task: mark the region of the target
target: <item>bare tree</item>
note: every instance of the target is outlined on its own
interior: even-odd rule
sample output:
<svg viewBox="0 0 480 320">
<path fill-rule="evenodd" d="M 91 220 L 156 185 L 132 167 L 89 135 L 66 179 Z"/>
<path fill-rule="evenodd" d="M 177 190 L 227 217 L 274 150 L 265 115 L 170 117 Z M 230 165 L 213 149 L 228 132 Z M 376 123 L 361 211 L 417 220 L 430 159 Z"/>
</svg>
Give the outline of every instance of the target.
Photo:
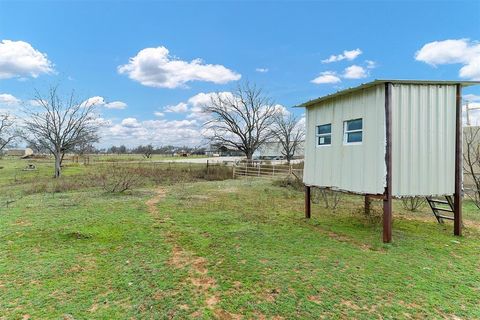
<svg viewBox="0 0 480 320">
<path fill-rule="evenodd" d="M 463 169 L 466 174 L 467 179 L 468 179 L 465 183 L 466 185 L 470 184 L 472 186 L 471 190 L 466 190 L 468 194 L 472 197 L 476 205 L 480 208 L 480 127 L 476 126 L 470 126 L 464 128 L 463 135 L 463 161 Z"/>
<path fill-rule="evenodd" d="M 13 117 L 8 114 L 0 114 L 0 154 L 3 149 L 14 141 L 20 134 L 19 130 L 15 127 L 13 119 Z"/>
<path fill-rule="evenodd" d="M 40 109 L 35 108 L 26 111 L 26 117 L 24 121 L 25 139 L 30 143 L 37 146 L 37 149 L 46 149 L 55 157 L 55 178 L 60 177 L 62 163 L 65 153 L 73 151 L 80 146 L 90 144 L 98 141 L 98 124 L 95 120 L 95 104 L 90 102 L 81 102 L 77 100 L 73 90 L 68 98 L 61 99 L 57 91 L 57 87 L 51 87 L 46 98 L 44 97 L 36 90 L 35 99 Z"/>
<path fill-rule="evenodd" d="M 272 136 L 271 126 L 277 113 L 277 107 L 269 97 L 264 94 L 262 90 L 253 85 L 247 83 L 238 86 L 237 90 L 231 94 L 217 93 L 211 98 L 211 103 L 203 106 L 203 111 L 212 116 L 212 119 L 206 122 L 204 126 L 211 140 L 224 146 L 242 151 L 249 160 L 251 160 L 254 152 L 263 144 L 269 140 Z"/>
<path fill-rule="evenodd" d="M 142 145 L 140 145 L 136 148 L 132 150 L 132 153 L 142 154 L 143 157 L 147 159 L 150 159 L 152 156 L 154 151 L 154 147 L 150 144 L 144 146 Z"/>
<path fill-rule="evenodd" d="M 300 118 L 291 113 L 292 114 L 287 115 L 279 113 L 275 118 L 273 129 L 273 134 L 276 139 L 280 143 L 282 150 L 282 154 L 289 164 L 298 150 L 299 147 L 305 138 L 305 130 L 301 122 L 300 123 Z"/>
</svg>

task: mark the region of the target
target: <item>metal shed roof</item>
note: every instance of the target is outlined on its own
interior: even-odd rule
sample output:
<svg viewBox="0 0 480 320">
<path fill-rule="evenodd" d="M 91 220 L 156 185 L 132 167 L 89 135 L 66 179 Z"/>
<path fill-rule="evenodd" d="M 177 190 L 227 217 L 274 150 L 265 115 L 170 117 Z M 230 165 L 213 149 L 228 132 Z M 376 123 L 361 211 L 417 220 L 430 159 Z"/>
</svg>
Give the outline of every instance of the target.
<svg viewBox="0 0 480 320">
<path fill-rule="evenodd" d="M 395 79 L 397 80 L 379 79 L 374 80 L 374 81 L 362 84 L 356 87 L 352 87 L 344 90 L 338 91 L 334 93 L 311 100 L 302 104 L 298 105 L 298 107 L 308 107 L 320 102 L 331 99 L 350 93 L 371 87 L 379 84 L 388 83 L 409 84 L 442 85 L 455 85 L 459 84 L 465 87 L 480 84 L 480 81 L 470 81 L 430 80 L 403 80 Z"/>
</svg>

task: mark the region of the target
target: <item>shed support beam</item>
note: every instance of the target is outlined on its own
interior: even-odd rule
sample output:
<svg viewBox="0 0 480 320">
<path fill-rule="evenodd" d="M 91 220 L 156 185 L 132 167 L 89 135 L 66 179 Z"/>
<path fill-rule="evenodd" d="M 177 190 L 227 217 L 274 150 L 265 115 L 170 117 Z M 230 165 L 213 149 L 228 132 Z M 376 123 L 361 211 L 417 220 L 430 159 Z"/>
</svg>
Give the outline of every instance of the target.
<svg viewBox="0 0 480 320">
<path fill-rule="evenodd" d="M 386 147 L 385 152 L 386 174 L 386 185 L 384 190 L 383 207 L 383 243 L 390 243 L 392 240 L 392 113 L 391 109 L 392 93 L 392 83 L 385 83 L 385 127 Z"/>
<path fill-rule="evenodd" d="M 305 218 L 309 219 L 311 216 L 311 187 L 306 185 L 305 186 Z"/>
<path fill-rule="evenodd" d="M 369 215 L 370 214 L 371 206 L 371 199 L 369 195 L 367 195 L 369 194 L 365 195 L 364 200 L 365 200 L 364 205 L 365 215 Z"/>
<path fill-rule="evenodd" d="M 455 172 L 454 205 L 454 235 L 461 236 L 462 234 L 462 180 L 463 176 L 462 163 L 462 138 L 463 134 L 462 121 L 462 103 L 461 105 L 462 97 L 462 88 L 460 84 L 457 84 L 456 93 L 456 124 L 455 147 Z"/>
</svg>

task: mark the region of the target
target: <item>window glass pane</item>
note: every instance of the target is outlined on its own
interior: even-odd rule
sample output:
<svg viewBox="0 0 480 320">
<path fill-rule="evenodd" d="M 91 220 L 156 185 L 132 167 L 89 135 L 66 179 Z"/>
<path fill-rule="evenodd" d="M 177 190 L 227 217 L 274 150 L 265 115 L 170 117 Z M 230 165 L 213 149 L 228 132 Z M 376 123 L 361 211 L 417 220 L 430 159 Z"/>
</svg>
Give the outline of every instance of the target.
<svg viewBox="0 0 480 320">
<path fill-rule="evenodd" d="M 347 129 L 348 131 L 355 130 L 361 130 L 362 128 L 362 119 L 355 119 L 357 120 L 352 120 L 347 122 Z"/>
<path fill-rule="evenodd" d="M 331 133 L 331 124 L 327 124 L 325 125 L 321 125 L 317 127 L 318 132 L 316 133 L 321 134 Z"/>
<path fill-rule="evenodd" d="M 330 145 L 331 143 L 331 135 L 324 135 L 326 136 L 322 136 L 318 137 L 318 145 Z"/>
<path fill-rule="evenodd" d="M 347 142 L 349 143 L 358 142 L 362 142 L 362 132 L 355 132 L 351 133 L 348 133 L 347 136 Z"/>
</svg>

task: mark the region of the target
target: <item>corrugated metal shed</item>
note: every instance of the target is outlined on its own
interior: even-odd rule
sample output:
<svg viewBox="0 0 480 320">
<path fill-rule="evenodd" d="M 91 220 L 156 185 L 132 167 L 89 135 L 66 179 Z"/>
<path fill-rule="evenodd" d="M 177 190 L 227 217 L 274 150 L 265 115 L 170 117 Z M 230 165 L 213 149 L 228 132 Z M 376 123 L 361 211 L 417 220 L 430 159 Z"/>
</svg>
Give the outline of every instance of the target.
<svg viewBox="0 0 480 320">
<path fill-rule="evenodd" d="M 336 98 L 340 96 L 359 91 L 364 89 L 382 84 L 389 83 L 395 84 L 426 85 L 455 85 L 459 84 L 464 87 L 480 84 L 480 81 L 456 81 L 434 80 L 396 80 L 376 79 L 374 81 L 362 84 L 359 86 L 346 89 L 311 100 L 302 104 L 298 105 L 298 107 L 309 107 L 315 105 L 319 102 Z"/>
<path fill-rule="evenodd" d="M 340 96 L 336 99 L 321 101 L 315 107 L 307 109 L 306 120 L 307 128 L 306 132 L 305 155 L 304 184 L 313 185 L 360 193 L 382 194 L 385 186 L 385 143 L 384 87 L 376 86 L 362 89 L 356 92 Z M 362 144 L 344 145 L 343 136 L 343 124 L 345 120 L 357 119 L 363 117 L 364 137 Z M 330 146 L 316 146 L 316 125 L 332 123 L 332 141 Z"/>
<path fill-rule="evenodd" d="M 415 84 L 394 84 L 392 92 L 392 192 L 393 196 L 407 196 L 450 195 L 454 193 L 455 139 L 456 84 L 433 85 Z"/>
<path fill-rule="evenodd" d="M 392 83 L 392 100 L 391 104 L 392 124 L 392 195 L 397 197 L 408 196 L 448 195 L 454 194 L 455 161 L 456 85 L 466 86 L 480 84 L 478 81 L 431 81 L 409 80 L 377 80 L 357 87 L 345 90 L 310 101 L 302 105 L 306 108 L 307 129 L 305 151 L 304 183 L 308 185 L 334 188 L 352 192 L 367 194 L 383 194 L 386 182 L 385 147 L 386 143 L 385 118 L 385 83 Z M 343 122 L 354 118 L 363 118 L 363 143 L 356 145 L 343 145 Z M 316 146 L 316 126 L 325 123 L 332 123 L 332 142 L 330 146 Z"/>
</svg>

